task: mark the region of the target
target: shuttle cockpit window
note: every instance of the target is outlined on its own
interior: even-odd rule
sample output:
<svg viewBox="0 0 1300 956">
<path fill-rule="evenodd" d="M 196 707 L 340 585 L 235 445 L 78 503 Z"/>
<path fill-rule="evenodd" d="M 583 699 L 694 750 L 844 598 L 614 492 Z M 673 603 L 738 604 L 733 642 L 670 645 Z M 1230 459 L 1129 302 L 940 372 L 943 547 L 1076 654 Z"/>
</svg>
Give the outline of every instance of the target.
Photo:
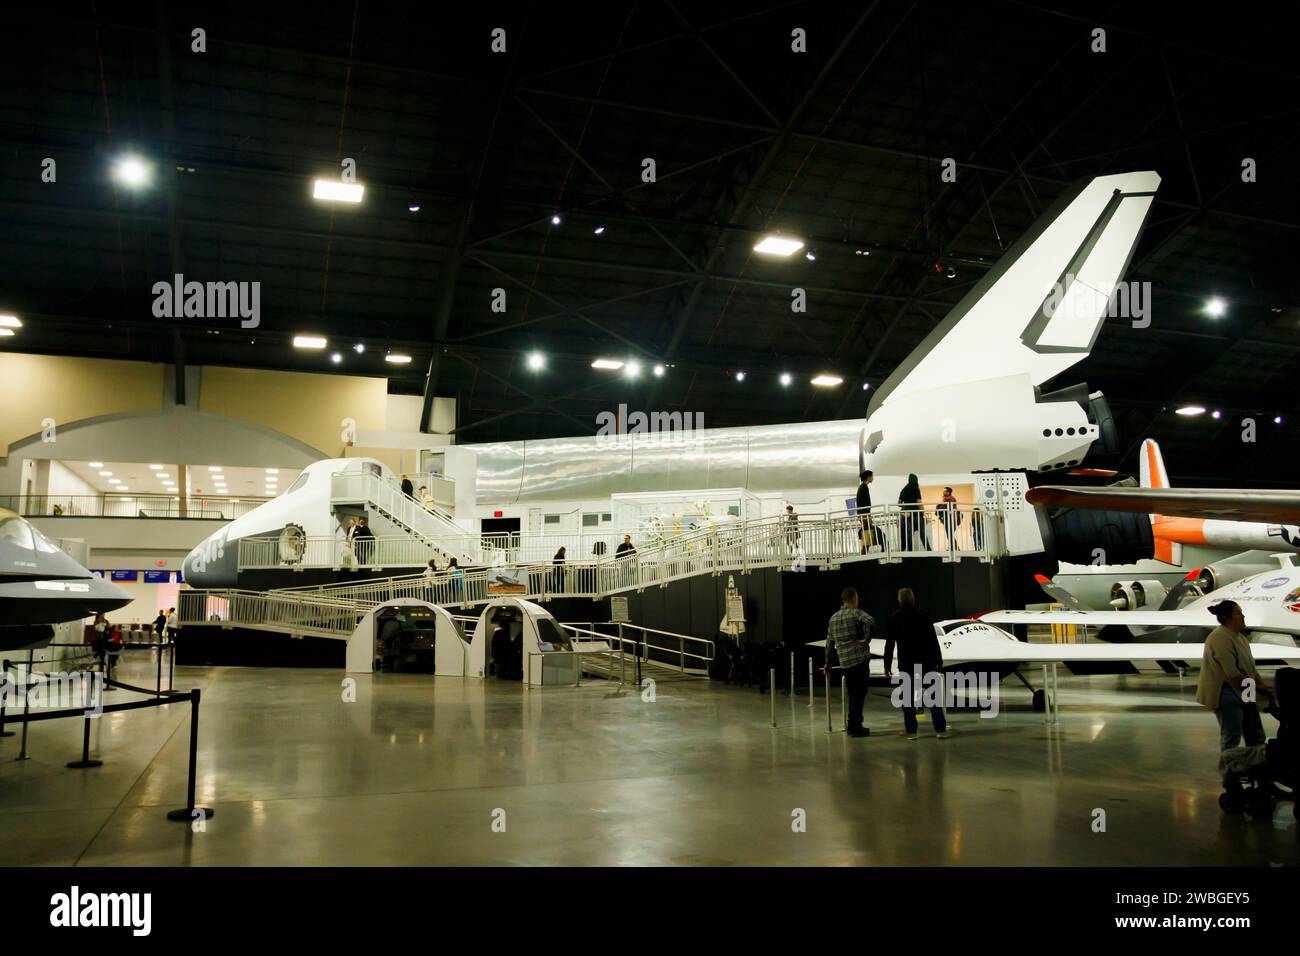
<svg viewBox="0 0 1300 956">
<path fill-rule="evenodd" d="M 291 494 L 304 486 L 307 482 L 309 476 L 305 471 L 287 488 L 284 494 Z"/>
<path fill-rule="evenodd" d="M 548 644 L 555 650 L 572 651 L 569 634 L 562 630 L 552 618 L 537 618 L 539 640 L 540 644 Z"/>
</svg>

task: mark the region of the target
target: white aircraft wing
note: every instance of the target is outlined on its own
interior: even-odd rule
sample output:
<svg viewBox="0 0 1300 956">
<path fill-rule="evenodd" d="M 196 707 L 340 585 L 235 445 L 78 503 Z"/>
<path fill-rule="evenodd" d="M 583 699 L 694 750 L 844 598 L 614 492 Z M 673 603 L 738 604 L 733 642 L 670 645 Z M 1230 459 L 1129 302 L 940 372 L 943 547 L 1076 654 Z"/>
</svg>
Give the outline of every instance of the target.
<svg viewBox="0 0 1300 956">
<path fill-rule="evenodd" d="M 1207 610 L 1196 608 L 1184 608 L 1175 610 L 1126 611 L 1074 610 L 1067 609 L 1051 610 L 1011 610 L 993 611 L 980 615 L 979 620 L 987 623 L 998 624 L 1069 624 L 1099 628 L 1108 625 L 1156 627 L 1175 627 L 1186 626 L 1214 628 L 1218 622 Z"/>
</svg>

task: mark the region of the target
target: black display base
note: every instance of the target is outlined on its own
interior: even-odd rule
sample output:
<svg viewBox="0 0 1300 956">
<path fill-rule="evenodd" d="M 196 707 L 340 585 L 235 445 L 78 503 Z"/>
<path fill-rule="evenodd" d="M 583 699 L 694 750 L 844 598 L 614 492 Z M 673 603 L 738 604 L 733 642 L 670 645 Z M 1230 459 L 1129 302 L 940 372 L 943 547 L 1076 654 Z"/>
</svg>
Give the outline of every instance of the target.
<svg viewBox="0 0 1300 956">
<path fill-rule="evenodd" d="M 170 811 L 166 814 L 168 819 L 174 821 L 182 821 L 186 822 L 194 820 L 194 811 L 201 811 L 205 819 L 209 819 L 215 815 L 215 811 L 207 807 L 193 807 L 189 808 L 182 808 Z"/>
<path fill-rule="evenodd" d="M 86 760 L 79 760 L 67 763 L 66 766 L 69 768 L 74 768 L 78 769 L 98 767 L 103 765 L 103 762 L 99 760 L 88 759 Z"/>
</svg>

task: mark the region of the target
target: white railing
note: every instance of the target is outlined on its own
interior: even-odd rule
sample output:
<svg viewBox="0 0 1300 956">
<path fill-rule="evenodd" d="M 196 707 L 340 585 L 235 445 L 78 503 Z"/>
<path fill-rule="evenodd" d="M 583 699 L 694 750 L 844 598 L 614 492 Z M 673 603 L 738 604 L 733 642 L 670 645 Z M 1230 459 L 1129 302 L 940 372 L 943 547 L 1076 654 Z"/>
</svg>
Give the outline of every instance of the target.
<svg viewBox="0 0 1300 956">
<path fill-rule="evenodd" d="M 336 570 L 366 568 L 373 569 L 419 567 L 433 560 L 446 564 L 448 553 L 435 543 L 418 536 L 404 534 L 355 539 L 350 543 L 341 536 L 308 536 L 286 539 L 279 537 L 254 537 L 239 539 L 238 570 L 329 568 Z"/>
<path fill-rule="evenodd" d="M 180 592 L 178 614 L 180 626 L 201 624 L 266 628 L 291 634 L 348 638 L 365 612 L 354 603 L 323 595 L 286 594 L 228 589 L 207 591 L 193 590 Z"/>
<path fill-rule="evenodd" d="M 390 519 L 422 536 L 442 551 L 455 556 L 463 563 L 478 563 L 483 559 L 481 546 L 477 536 L 468 532 L 444 514 L 426 509 L 417 502 L 404 494 L 398 486 L 369 473 L 359 472 L 342 472 L 331 475 L 333 503 L 352 502 L 370 504 Z"/>
<path fill-rule="evenodd" d="M 624 591 L 637 590 L 699 575 L 742 572 L 770 566 L 799 571 L 809 566 L 833 566 L 854 558 L 897 563 L 907 557 L 937 557 L 948 562 L 971 556 L 987 562 L 999 549 L 998 522 L 968 506 L 936 517 L 932 511 L 902 511 L 893 505 L 874 508 L 867 522 L 871 537 L 863 536 L 863 518 L 845 513 L 792 520 L 783 516 L 701 530 L 631 554 L 555 564 L 551 561 L 388 578 L 375 581 L 286 589 L 276 593 L 302 592 L 328 594 L 342 600 L 376 604 L 399 597 L 416 597 L 436 603 L 467 605 L 510 594 L 529 599 L 565 596 L 597 598 Z"/>
</svg>

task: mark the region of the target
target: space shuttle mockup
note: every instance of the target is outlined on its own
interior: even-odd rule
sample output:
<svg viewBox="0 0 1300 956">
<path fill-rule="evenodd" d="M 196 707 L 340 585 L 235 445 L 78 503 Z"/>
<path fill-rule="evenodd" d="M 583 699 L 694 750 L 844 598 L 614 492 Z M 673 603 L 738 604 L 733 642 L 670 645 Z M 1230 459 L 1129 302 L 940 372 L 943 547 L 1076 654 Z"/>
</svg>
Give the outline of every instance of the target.
<svg viewBox="0 0 1300 956">
<path fill-rule="evenodd" d="M 879 475 L 946 475 L 993 471 L 1038 471 L 1076 467 L 1096 441 L 1111 438 L 1114 430 L 1103 397 L 1082 384 L 1044 394 L 1039 387 L 1088 355 L 1105 319 L 1126 296 L 1116 296 L 1160 180 L 1154 171 L 1099 177 L 1069 190 L 1001 259 L 889 377 L 873 398 L 866 419 L 713 429 L 692 429 L 684 442 L 663 441 L 661 435 L 589 436 L 462 446 L 475 452 L 477 502 L 510 503 L 711 488 L 743 488 L 753 492 L 790 492 L 853 485 L 860 469 L 871 468 Z M 197 586 L 231 586 L 236 578 L 238 541 L 248 537 L 332 535 L 340 532 L 331 482 L 347 481 L 354 470 L 391 480 L 379 462 L 347 459 L 315 463 L 281 496 L 238 519 L 198 546 L 185 561 L 186 579 Z"/>
</svg>

